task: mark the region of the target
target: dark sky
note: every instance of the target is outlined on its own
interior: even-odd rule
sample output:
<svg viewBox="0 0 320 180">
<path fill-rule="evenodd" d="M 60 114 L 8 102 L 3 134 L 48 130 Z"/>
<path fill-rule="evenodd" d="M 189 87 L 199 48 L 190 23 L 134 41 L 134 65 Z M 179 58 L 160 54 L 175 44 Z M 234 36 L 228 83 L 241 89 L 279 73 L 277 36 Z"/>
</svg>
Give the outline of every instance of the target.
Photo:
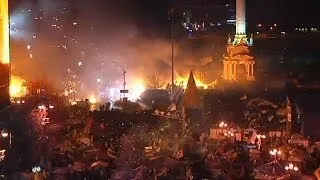
<svg viewBox="0 0 320 180">
<path fill-rule="evenodd" d="M 64 0 L 66 1 L 71 2 L 77 6 L 92 6 L 91 11 L 94 13 L 98 14 L 103 18 L 104 14 L 109 15 L 112 13 L 116 14 L 115 18 L 118 16 L 120 20 L 127 19 L 136 23 L 143 28 L 149 28 L 156 29 L 166 25 L 168 16 L 167 17 L 168 10 L 174 1 L 178 5 L 187 1 L 199 1 L 200 4 L 204 1 L 215 1 L 218 3 L 231 0 Z M 248 24 L 267 23 L 275 23 L 289 25 L 307 24 L 314 25 L 320 25 L 320 19 L 317 14 L 320 6 L 320 0 L 247 0 L 247 17 L 249 21 Z M 11 0 L 10 3 L 14 7 L 24 2 L 30 1 L 31 2 L 58 2 L 63 0 Z M 86 7 L 80 7 L 81 10 Z M 85 2 L 87 3 L 80 3 Z"/>
<path fill-rule="evenodd" d="M 310 25 L 320 25 L 320 22 L 317 14 L 319 10 L 320 4 L 320 0 L 247 0 L 248 12 L 248 18 L 254 22 L 258 24 L 261 20 L 261 23 L 276 23 L 288 25 L 297 25 L 301 24 Z"/>
</svg>

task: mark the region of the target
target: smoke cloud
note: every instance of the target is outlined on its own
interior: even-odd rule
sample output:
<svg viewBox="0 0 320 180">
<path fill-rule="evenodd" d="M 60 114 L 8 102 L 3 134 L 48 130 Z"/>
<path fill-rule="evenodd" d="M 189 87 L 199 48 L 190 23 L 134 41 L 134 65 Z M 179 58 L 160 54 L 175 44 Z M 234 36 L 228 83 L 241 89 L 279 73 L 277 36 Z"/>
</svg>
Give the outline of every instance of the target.
<svg viewBox="0 0 320 180">
<path fill-rule="evenodd" d="M 122 64 L 126 71 L 129 84 L 138 78 L 146 79 L 151 77 L 156 76 L 163 81 L 169 82 L 171 70 L 171 40 L 157 36 L 147 36 L 143 33 L 144 28 L 152 29 L 152 27 L 142 27 L 136 14 L 136 6 L 132 3 L 128 4 L 128 1 L 121 1 L 113 2 L 96 0 L 92 1 L 83 0 L 73 1 L 41 0 L 37 3 L 28 3 L 24 2 L 19 4 L 12 10 L 11 17 L 12 24 L 11 31 L 13 72 L 27 79 L 47 79 L 54 83 L 56 87 L 63 88 L 64 75 L 67 69 L 73 69 L 81 78 L 82 84 L 87 91 L 93 91 L 97 89 L 96 79 L 100 78 L 108 84 L 115 81 L 122 82 L 122 70 L 114 65 L 113 61 Z M 199 60 L 194 58 L 190 55 L 178 56 L 181 51 L 180 47 L 175 45 L 176 67 L 177 75 L 189 73 L 188 71 L 196 68 L 195 64 L 199 64 Z M 164 31 L 154 28 L 154 32 Z M 77 67 L 79 62 L 83 64 L 81 67 Z M 30 44 L 30 49 L 26 48 Z"/>
</svg>

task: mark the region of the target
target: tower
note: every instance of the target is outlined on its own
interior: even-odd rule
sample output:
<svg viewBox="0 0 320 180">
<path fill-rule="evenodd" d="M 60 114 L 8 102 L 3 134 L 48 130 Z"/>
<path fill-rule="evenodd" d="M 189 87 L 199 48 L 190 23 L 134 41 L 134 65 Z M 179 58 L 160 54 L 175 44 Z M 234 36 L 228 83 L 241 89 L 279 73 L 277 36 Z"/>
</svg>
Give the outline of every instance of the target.
<svg viewBox="0 0 320 180">
<path fill-rule="evenodd" d="M 0 111 L 6 109 L 10 104 L 9 86 L 10 82 L 10 61 L 9 40 L 9 19 L 8 0 L 0 0 Z M 5 113 L 4 114 L 0 114 L 1 119 L 7 119 L 7 117 L 3 117 Z"/>
<path fill-rule="evenodd" d="M 236 32 L 235 36 L 233 40 L 229 36 L 227 50 L 227 55 L 224 56 L 223 67 L 224 65 L 223 75 L 223 79 L 229 81 L 239 81 L 242 79 L 249 81 L 255 80 L 254 70 L 254 66 L 255 62 L 254 57 L 250 53 L 249 47 L 253 45 L 253 37 L 248 38 L 246 32 L 246 17 L 245 13 L 246 9 L 245 0 L 236 0 Z M 244 69 L 242 74 L 241 69 Z"/>
</svg>

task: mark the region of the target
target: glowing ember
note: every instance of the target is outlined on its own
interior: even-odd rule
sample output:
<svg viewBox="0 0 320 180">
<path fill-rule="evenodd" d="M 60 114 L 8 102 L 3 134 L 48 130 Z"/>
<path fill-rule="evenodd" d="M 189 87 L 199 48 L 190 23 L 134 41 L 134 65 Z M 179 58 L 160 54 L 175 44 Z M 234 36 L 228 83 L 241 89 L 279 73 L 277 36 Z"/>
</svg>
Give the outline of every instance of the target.
<svg viewBox="0 0 320 180">
<path fill-rule="evenodd" d="M 10 96 L 16 98 L 18 97 L 22 97 L 26 95 L 27 91 L 27 87 L 25 85 L 26 81 L 20 77 L 15 76 L 11 76 L 10 87 Z"/>
</svg>

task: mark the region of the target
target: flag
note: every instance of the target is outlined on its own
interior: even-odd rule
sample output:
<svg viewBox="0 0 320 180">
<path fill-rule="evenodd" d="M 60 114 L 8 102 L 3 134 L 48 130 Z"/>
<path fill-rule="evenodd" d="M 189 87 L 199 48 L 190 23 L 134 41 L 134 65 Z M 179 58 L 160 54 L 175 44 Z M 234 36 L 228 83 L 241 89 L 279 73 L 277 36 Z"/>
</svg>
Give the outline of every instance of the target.
<svg viewBox="0 0 320 180">
<path fill-rule="evenodd" d="M 159 110 L 155 110 L 154 114 L 158 115 L 160 112 Z"/>
<path fill-rule="evenodd" d="M 177 108 L 175 104 L 171 104 L 168 108 L 168 109 L 170 112 L 178 110 L 177 109 Z"/>
<path fill-rule="evenodd" d="M 176 158 L 179 159 L 183 157 L 184 155 L 183 149 L 179 150 L 176 154 Z"/>
<path fill-rule="evenodd" d="M 107 153 L 108 156 L 114 159 L 116 159 L 116 155 L 114 154 L 116 154 L 114 150 L 112 148 L 108 148 Z"/>
</svg>

